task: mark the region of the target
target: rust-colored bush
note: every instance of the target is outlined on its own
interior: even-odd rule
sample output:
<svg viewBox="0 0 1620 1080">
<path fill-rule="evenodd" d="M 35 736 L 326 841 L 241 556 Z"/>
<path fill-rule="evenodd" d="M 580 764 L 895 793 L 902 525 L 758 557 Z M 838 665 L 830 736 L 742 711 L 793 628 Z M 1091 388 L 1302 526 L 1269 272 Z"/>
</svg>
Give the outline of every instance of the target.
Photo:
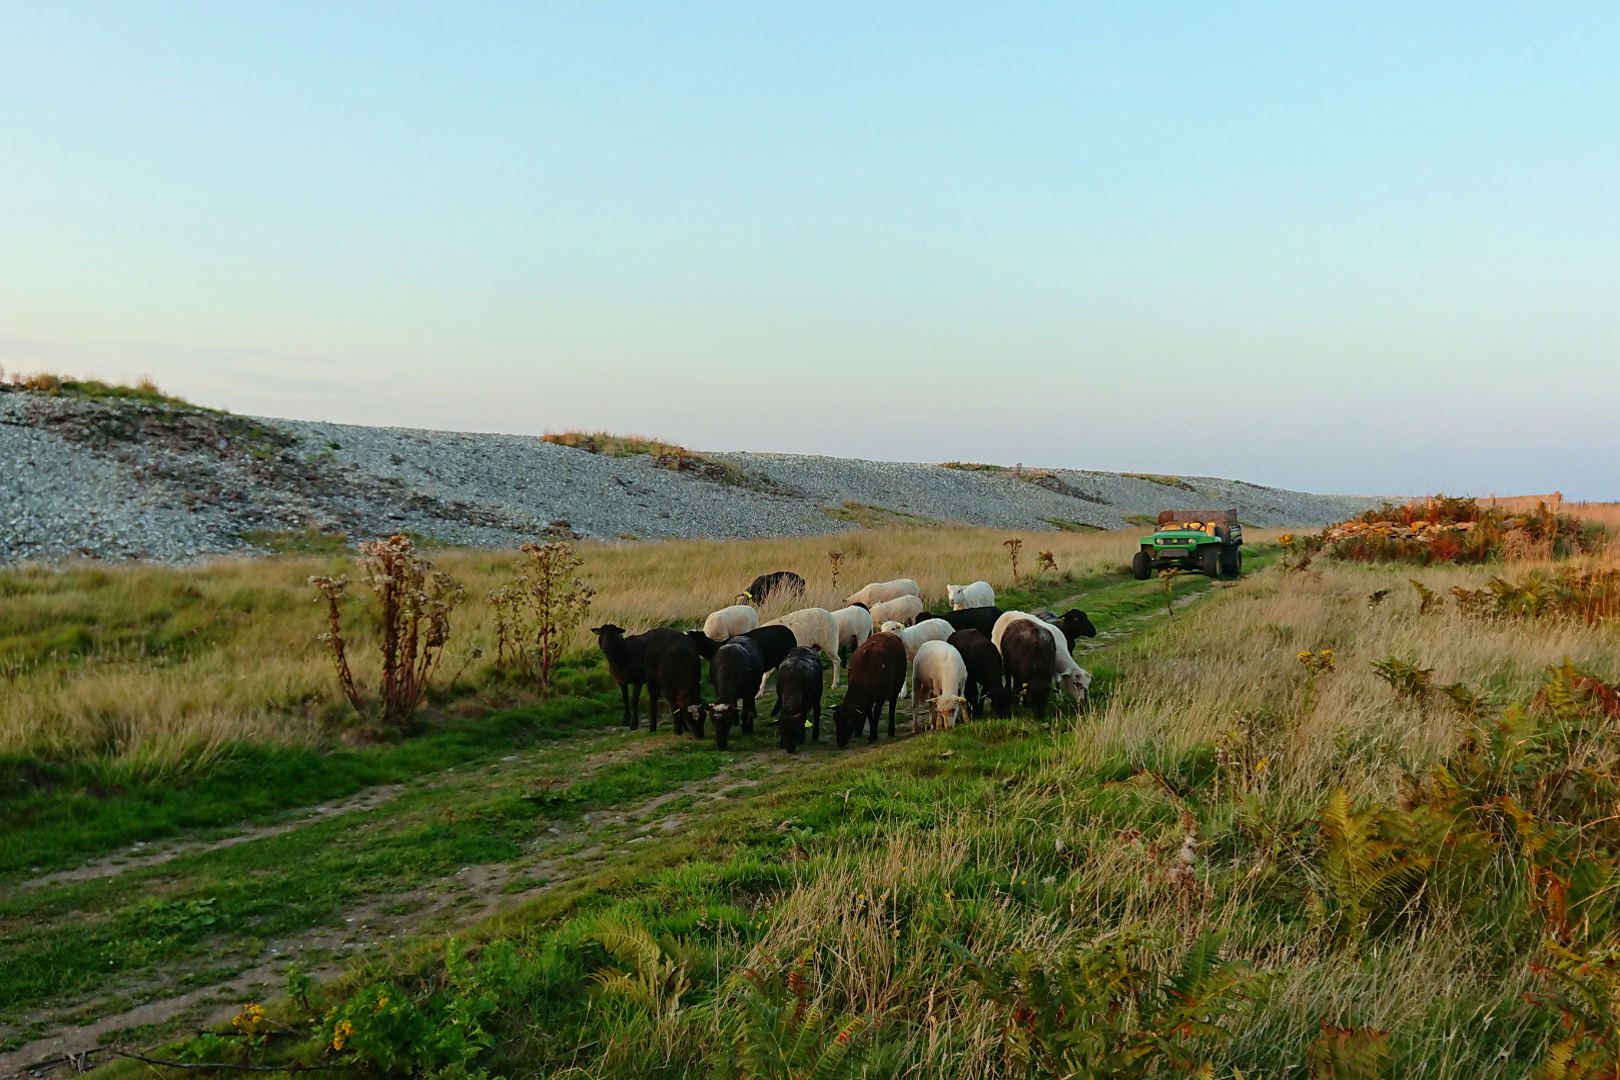
<svg viewBox="0 0 1620 1080">
<path fill-rule="evenodd" d="M 379 606 L 381 677 L 378 695 L 382 721 L 393 728 L 404 728 L 426 695 L 432 675 L 450 635 L 450 611 L 462 600 L 464 590 L 417 553 L 409 537 L 399 535 L 362 543 L 357 558 L 363 580 L 377 598 Z M 367 714 L 366 702 L 354 679 L 341 626 L 341 602 L 349 582 L 346 577 L 312 576 L 309 580 L 327 604 L 328 630 L 318 637 L 330 648 L 341 689 L 358 713 Z"/>
<path fill-rule="evenodd" d="M 1554 511 L 1542 504 L 1533 512 L 1513 513 L 1498 507 L 1482 507 L 1476 500 L 1440 497 L 1399 506 L 1387 505 L 1325 529 L 1316 543 L 1336 559 L 1370 563 L 1403 562 L 1424 565 L 1439 563 L 1470 564 L 1494 559 L 1551 558 L 1593 551 L 1603 542 L 1603 528 Z"/>
<path fill-rule="evenodd" d="M 522 545 L 516 581 L 490 593 L 489 599 L 495 615 L 498 640 L 496 668 L 533 674 L 543 691 L 551 687 L 555 668 L 572 633 L 583 620 L 596 590 L 572 574 L 583 564 L 571 545 L 563 541 L 541 544 L 530 543 Z"/>
</svg>

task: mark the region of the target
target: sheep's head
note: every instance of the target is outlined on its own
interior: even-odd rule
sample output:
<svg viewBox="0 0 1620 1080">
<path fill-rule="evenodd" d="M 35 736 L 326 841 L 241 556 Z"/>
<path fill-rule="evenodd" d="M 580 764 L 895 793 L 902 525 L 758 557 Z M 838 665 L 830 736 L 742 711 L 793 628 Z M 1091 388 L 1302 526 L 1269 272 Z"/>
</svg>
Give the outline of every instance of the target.
<svg viewBox="0 0 1620 1080">
<path fill-rule="evenodd" d="M 1083 636 L 1093 638 L 1097 636 L 1097 630 L 1084 611 L 1072 607 L 1062 617 L 1058 623 L 1071 643 Z"/>
<path fill-rule="evenodd" d="M 949 585 L 948 583 L 947 587 L 948 600 L 953 610 L 961 610 L 964 606 L 960 599 L 962 591 L 965 587 L 957 585 Z"/>
<path fill-rule="evenodd" d="M 605 642 L 612 639 L 622 638 L 625 632 L 624 628 L 608 623 L 600 626 L 591 628 L 591 632 L 599 637 L 599 641 Z"/>
<path fill-rule="evenodd" d="M 933 715 L 936 720 L 936 727 L 947 728 L 951 726 L 958 710 L 963 704 L 963 697 L 953 694 L 942 694 L 933 699 Z"/>
<path fill-rule="evenodd" d="M 905 628 L 905 624 L 894 620 L 890 620 L 883 623 L 880 628 L 880 632 L 891 633 Z"/>
<path fill-rule="evenodd" d="M 1063 694 L 1083 709 L 1088 702 L 1091 677 L 1089 672 L 1080 669 L 1063 673 L 1060 677 L 1060 686 Z"/>
<path fill-rule="evenodd" d="M 714 721 L 716 744 L 717 749 L 727 749 L 733 714 L 737 711 L 734 705 L 717 703 L 708 709 Z"/>
<path fill-rule="evenodd" d="M 851 737 L 858 728 L 864 718 L 854 706 L 845 701 L 834 708 L 833 716 L 837 745 L 842 748 L 847 746 Z"/>
<path fill-rule="evenodd" d="M 702 739 L 704 722 L 709 713 L 709 706 L 705 703 L 698 703 L 681 710 L 687 718 L 687 722 L 696 737 Z"/>
</svg>

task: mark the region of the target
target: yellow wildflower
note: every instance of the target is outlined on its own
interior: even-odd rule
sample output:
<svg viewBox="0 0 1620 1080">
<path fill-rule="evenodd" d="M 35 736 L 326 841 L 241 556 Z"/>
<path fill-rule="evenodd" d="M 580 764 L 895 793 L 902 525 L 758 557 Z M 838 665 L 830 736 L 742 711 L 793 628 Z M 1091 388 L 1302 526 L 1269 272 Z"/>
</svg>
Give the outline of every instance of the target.
<svg viewBox="0 0 1620 1080">
<path fill-rule="evenodd" d="M 351 1021 L 345 1019 L 340 1021 L 335 1025 L 332 1040 L 330 1046 L 333 1051 L 340 1051 L 349 1037 L 353 1034 L 354 1029 Z"/>
</svg>

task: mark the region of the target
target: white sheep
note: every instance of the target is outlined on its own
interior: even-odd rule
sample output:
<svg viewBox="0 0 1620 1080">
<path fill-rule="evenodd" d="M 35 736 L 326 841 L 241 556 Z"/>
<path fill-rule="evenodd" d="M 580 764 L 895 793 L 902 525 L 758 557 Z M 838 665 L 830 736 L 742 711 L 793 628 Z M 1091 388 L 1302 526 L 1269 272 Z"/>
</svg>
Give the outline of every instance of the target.
<svg viewBox="0 0 1620 1080">
<path fill-rule="evenodd" d="M 1073 659 L 1066 637 L 1058 626 L 1021 611 L 1007 611 L 999 617 L 992 630 L 991 640 L 999 651 L 1006 627 L 1015 621 L 1024 620 L 1035 622 L 1050 633 L 1055 649 L 1055 670 L 1060 691 L 1073 702 L 1083 707 L 1087 701 L 1092 677 L 1091 673 L 1080 667 Z"/>
<path fill-rule="evenodd" d="M 740 604 L 720 609 L 710 614 L 706 619 L 704 625 L 704 634 L 713 640 L 724 641 L 731 637 L 757 628 L 759 624 L 757 611 L 750 605 Z"/>
<path fill-rule="evenodd" d="M 920 589 L 916 581 L 902 578 L 890 581 L 870 583 L 844 600 L 845 604 L 863 604 L 869 607 L 903 596 L 920 596 Z"/>
<path fill-rule="evenodd" d="M 950 606 L 954 611 L 972 607 L 995 606 L 995 595 L 993 589 L 988 582 L 981 580 L 968 585 L 946 585 Z"/>
<path fill-rule="evenodd" d="M 831 611 L 821 608 L 805 608 L 786 614 L 765 625 L 782 625 L 792 630 L 798 646 L 818 649 L 830 662 L 832 669 L 831 689 L 836 689 L 839 684 L 840 663 L 838 653 L 840 637 L 839 623 Z"/>
<path fill-rule="evenodd" d="M 896 621 L 909 625 L 916 616 L 925 610 L 923 603 L 917 596 L 908 595 L 872 605 L 870 610 L 873 626 L 877 627 L 888 621 Z"/>
<path fill-rule="evenodd" d="M 928 619 L 914 626 L 902 626 L 892 621 L 884 624 L 881 631 L 899 636 L 905 647 L 908 664 L 912 661 L 921 645 L 929 641 L 943 641 L 953 633 L 955 628 L 944 619 Z M 899 696 L 906 697 L 911 695 L 911 670 L 908 665 L 907 681 Z"/>
<path fill-rule="evenodd" d="M 914 664 L 916 690 L 913 705 L 912 732 L 917 733 L 919 708 L 926 706 L 929 710 L 929 725 L 931 729 L 948 729 L 955 724 L 957 711 L 964 706 L 967 672 L 965 662 L 956 648 L 942 640 L 930 640 L 919 645 Z"/>
<path fill-rule="evenodd" d="M 831 612 L 839 626 L 839 647 L 848 646 L 852 649 L 857 648 L 873 633 L 873 624 L 869 609 L 860 606 L 853 605 Z"/>
</svg>

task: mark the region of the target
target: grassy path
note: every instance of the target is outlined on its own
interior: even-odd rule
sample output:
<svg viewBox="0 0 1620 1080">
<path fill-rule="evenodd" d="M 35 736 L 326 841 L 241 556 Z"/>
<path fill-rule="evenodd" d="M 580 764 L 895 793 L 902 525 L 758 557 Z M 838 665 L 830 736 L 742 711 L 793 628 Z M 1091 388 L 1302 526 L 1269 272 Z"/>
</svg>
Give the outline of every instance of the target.
<svg viewBox="0 0 1620 1080">
<path fill-rule="evenodd" d="M 488 717 L 483 736 L 456 735 L 449 769 L 420 770 L 421 758 L 390 748 L 368 767 L 332 767 L 306 785 L 317 797 L 264 810 L 244 828 L 227 829 L 229 803 L 209 793 L 189 806 L 202 823 L 186 829 L 184 813 L 148 821 L 170 841 L 145 859 L 107 853 L 106 838 L 128 835 L 99 818 L 76 834 L 52 819 L 12 839 L 0 908 L 0 1076 L 47 1058 L 125 1037 L 149 1043 L 167 1032 L 228 1017 L 243 1000 L 278 990 L 287 963 L 325 975 L 505 912 L 547 893 L 557 905 L 655 864 L 671 865 L 688 857 L 733 809 L 760 808 L 795 793 L 801 799 L 849 782 L 877 754 L 924 776 L 939 772 L 937 744 L 903 739 L 838 751 L 827 737 L 792 759 L 776 751 L 768 723 L 724 753 L 689 738 L 626 731 L 613 722 L 618 706 L 596 675 L 595 694 Z M 1162 584 L 1114 576 L 1053 584 L 1027 596 L 1028 606 L 1085 607 L 1102 630 L 1088 652 L 1109 648 L 1166 616 Z M 1016 739 L 993 749 L 978 748 L 950 767 L 1001 776 L 1040 742 Z M 1190 576 L 1172 581 L 1168 599 L 1180 605 L 1219 587 L 1210 579 Z M 375 775 L 390 782 L 354 791 L 358 775 Z M 334 792 L 351 800 L 311 813 Z M 74 857 L 81 865 L 26 873 Z M 63 834 L 73 838 L 65 853 L 48 845 Z M 535 746 L 537 731 L 553 736 Z"/>
</svg>

